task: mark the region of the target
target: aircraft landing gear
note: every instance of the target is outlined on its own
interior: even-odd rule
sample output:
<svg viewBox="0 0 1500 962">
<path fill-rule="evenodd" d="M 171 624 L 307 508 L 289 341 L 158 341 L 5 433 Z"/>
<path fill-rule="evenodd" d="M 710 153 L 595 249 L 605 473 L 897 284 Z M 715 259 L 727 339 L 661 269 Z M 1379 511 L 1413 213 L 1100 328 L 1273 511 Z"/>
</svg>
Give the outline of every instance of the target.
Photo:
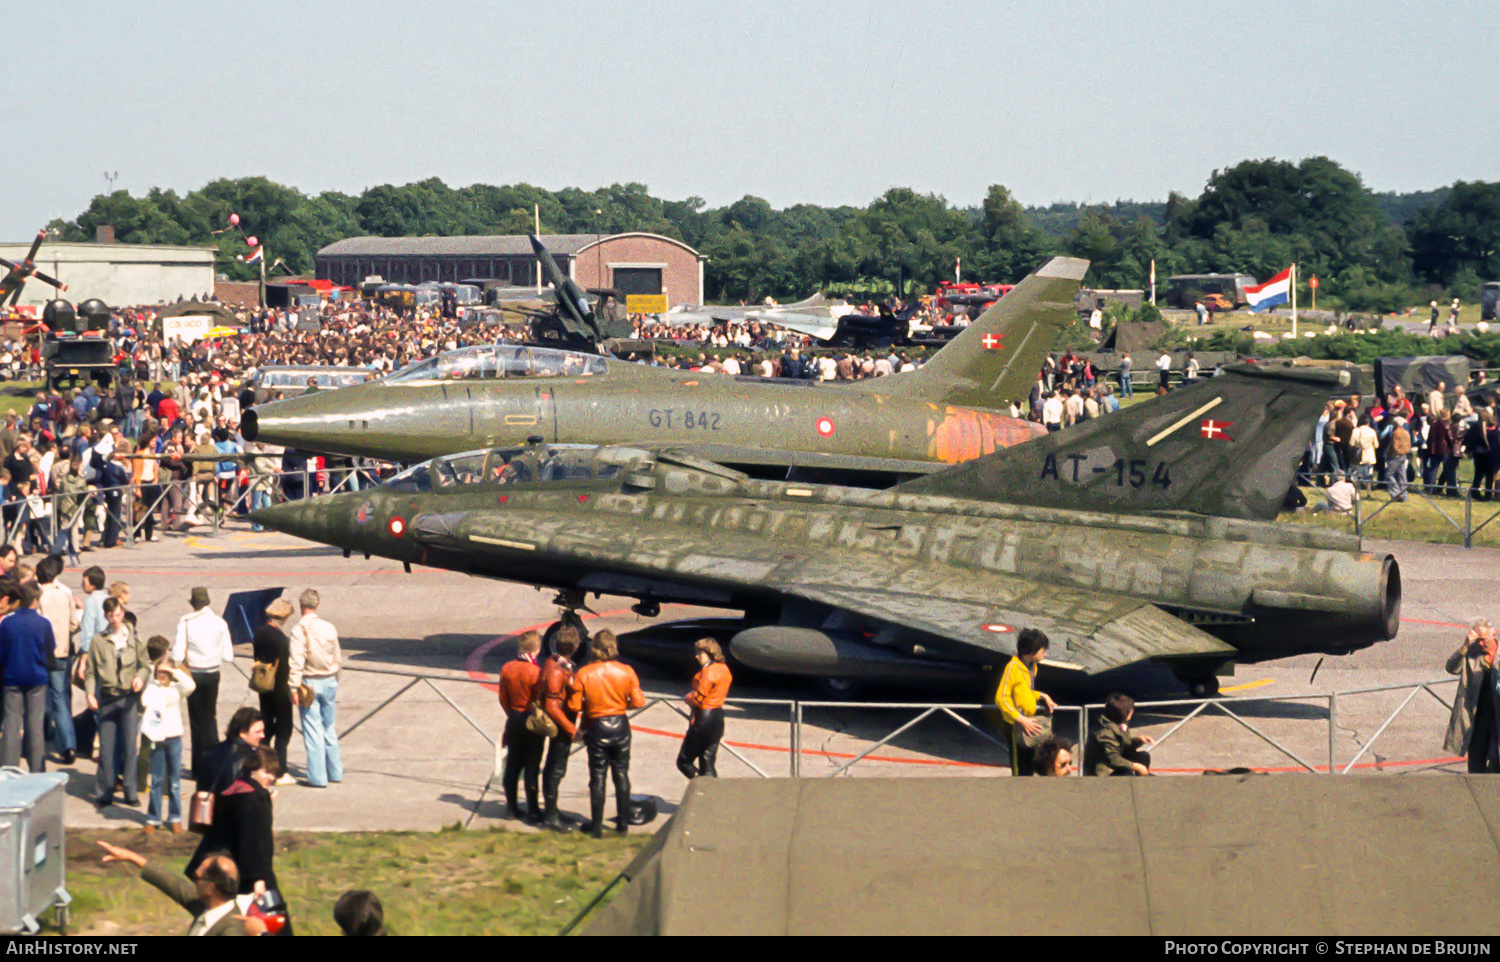
<svg viewBox="0 0 1500 962">
<path fill-rule="evenodd" d="M 1220 688 L 1218 676 L 1208 675 L 1191 679 L 1188 683 L 1190 697 L 1196 699 L 1204 699 L 1218 697 Z"/>
<path fill-rule="evenodd" d="M 564 625 L 573 627 L 578 633 L 580 644 L 572 659 L 575 666 L 581 666 L 587 662 L 589 655 L 589 644 L 590 636 L 581 617 L 574 608 L 581 607 L 582 597 L 578 594 L 577 605 L 567 604 L 572 599 L 567 592 L 558 595 L 554 601 L 562 607 L 558 621 L 550 625 L 543 634 L 542 649 L 542 660 L 549 658 L 555 653 L 553 643 L 558 633 Z"/>
</svg>

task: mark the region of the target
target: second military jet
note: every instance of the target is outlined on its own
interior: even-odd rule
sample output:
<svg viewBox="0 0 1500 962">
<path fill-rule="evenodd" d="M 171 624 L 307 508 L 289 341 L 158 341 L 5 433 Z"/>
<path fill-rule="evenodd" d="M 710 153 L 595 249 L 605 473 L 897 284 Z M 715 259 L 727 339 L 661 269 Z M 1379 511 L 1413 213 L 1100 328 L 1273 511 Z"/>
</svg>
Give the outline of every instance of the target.
<svg viewBox="0 0 1500 962">
<path fill-rule="evenodd" d="M 1072 302 L 1088 262 L 1054 257 L 915 371 L 833 387 L 649 367 L 582 353 L 502 345 L 472 347 L 439 355 L 372 383 L 283 401 L 246 411 L 241 425 L 245 438 L 317 452 L 411 462 L 474 448 L 520 443 L 535 435 L 548 442 L 691 446 L 699 456 L 748 468 L 759 465 L 809 476 L 838 477 L 865 472 L 912 477 L 1035 437 L 1040 427 L 999 412 L 1009 400 L 1024 402 L 1059 332 L 1074 320 Z"/>
</svg>

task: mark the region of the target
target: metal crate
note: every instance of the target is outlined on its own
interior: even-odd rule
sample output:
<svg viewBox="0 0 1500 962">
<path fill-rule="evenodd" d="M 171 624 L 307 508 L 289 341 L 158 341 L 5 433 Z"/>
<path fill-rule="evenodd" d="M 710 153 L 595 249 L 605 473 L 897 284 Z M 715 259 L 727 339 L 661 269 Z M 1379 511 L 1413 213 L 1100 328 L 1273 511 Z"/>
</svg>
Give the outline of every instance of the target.
<svg viewBox="0 0 1500 962">
<path fill-rule="evenodd" d="M 65 887 L 65 787 L 69 777 L 64 773 L 25 774 L 16 768 L 0 769 L 0 932 L 35 932 L 39 929 L 38 918 L 47 908 L 57 907 L 59 926 L 66 923 L 66 906 L 72 900 Z"/>
</svg>

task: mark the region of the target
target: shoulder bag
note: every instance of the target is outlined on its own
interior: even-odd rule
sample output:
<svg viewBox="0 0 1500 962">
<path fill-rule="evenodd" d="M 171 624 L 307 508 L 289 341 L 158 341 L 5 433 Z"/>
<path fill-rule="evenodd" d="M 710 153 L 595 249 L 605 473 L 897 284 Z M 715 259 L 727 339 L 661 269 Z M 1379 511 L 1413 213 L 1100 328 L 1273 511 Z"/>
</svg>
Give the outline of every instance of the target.
<svg viewBox="0 0 1500 962">
<path fill-rule="evenodd" d="M 533 734 L 540 735 L 550 738 L 556 738 L 559 734 L 559 729 L 555 721 L 545 713 L 541 699 L 534 699 L 528 708 L 528 716 L 525 723 L 526 729 Z"/>
<path fill-rule="evenodd" d="M 249 687 L 255 692 L 264 694 L 273 692 L 275 688 L 275 680 L 279 661 L 265 662 L 258 660 L 254 662 L 250 676 Z"/>
</svg>

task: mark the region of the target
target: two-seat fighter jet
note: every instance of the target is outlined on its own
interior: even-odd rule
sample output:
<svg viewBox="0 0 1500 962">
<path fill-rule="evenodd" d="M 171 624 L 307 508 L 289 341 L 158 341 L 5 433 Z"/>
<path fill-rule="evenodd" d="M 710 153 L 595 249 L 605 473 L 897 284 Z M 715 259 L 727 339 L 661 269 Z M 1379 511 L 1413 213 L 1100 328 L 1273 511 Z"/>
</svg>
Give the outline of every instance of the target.
<svg viewBox="0 0 1500 962">
<path fill-rule="evenodd" d="M 254 514 L 267 527 L 355 552 L 557 589 L 568 604 L 581 605 L 589 592 L 633 596 L 648 608 L 670 601 L 737 609 L 746 615 L 730 646 L 735 659 L 758 669 L 828 679 L 896 681 L 966 666 L 975 672 L 1008 660 L 1020 629 L 1036 626 L 1050 635 L 1052 663 L 1097 673 L 1147 659 L 1165 662 L 1198 692 L 1212 692 L 1228 666 L 1306 652 L 1347 652 L 1396 635 L 1401 577 L 1394 557 L 1364 553 L 1354 535 L 1273 521 L 1327 397 L 1341 374 L 1243 366 L 1169 395 L 883 490 L 758 480 L 685 451 L 538 443 L 449 456 L 413 467 L 375 490 L 283 504 Z"/>
</svg>

